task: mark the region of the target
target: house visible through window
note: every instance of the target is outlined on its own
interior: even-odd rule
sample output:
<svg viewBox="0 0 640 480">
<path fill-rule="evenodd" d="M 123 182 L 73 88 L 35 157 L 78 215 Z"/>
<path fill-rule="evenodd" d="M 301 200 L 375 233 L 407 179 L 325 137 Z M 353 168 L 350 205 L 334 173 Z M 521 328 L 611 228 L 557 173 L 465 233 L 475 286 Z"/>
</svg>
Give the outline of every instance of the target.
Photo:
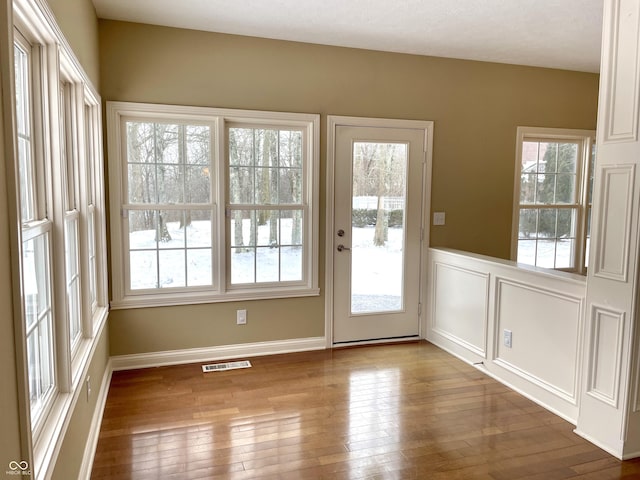
<svg viewBox="0 0 640 480">
<path fill-rule="evenodd" d="M 317 294 L 317 141 L 319 122 L 317 115 L 240 111 L 113 102 L 109 104 L 109 135 L 112 211 L 121 211 L 121 216 L 112 216 L 112 244 L 114 248 L 114 306 L 161 305 Z"/>
<path fill-rule="evenodd" d="M 587 264 L 590 233 L 591 195 L 593 178 L 594 138 L 595 132 L 590 131 L 519 127 L 518 132 L 518 149 L 516 175 L 513 256 L 518 262 L 541 267 L 584 273 Z"/>
</svg>

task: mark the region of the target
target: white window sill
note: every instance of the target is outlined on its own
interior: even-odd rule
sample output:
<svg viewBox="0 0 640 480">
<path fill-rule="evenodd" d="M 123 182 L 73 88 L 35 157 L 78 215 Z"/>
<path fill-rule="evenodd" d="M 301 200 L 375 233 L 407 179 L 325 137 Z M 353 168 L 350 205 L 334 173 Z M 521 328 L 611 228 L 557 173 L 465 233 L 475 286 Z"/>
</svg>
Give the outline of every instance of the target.
<svg viewBox="0 0 640 480">
<path fill-rule="evenodd" d="M 289 288 L 270 289 L 260 290 L 256 289 L 248 290 L 231 290 L 224 293 L 169 293 L 138 295 L 131 295 L 117 301 L 113 300 L 110 305 L 112 310 L 155 307 L 186 305 L 240 301 L 271 299 L 296 298 L 300 297 L 319 296 L 320 292 L 320 288 L 294 287 Z"/>
</svg>

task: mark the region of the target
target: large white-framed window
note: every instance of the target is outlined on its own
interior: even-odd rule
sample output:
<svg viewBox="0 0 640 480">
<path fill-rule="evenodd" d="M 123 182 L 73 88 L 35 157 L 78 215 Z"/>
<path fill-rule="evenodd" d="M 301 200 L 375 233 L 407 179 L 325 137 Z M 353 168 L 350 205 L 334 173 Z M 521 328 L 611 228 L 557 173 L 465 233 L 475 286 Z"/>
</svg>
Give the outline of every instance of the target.
<svg viewBox="0 0 640 480">
<path fill-rule="evenodd" d="M 61 164 L 60 185 L 62 189 L 61 195 L 64 223 L 63 235 L 64 243 L 66 315 L 68 324 L 68 334 L 72 355 L 77 350 L 82 333 L 81 285 L 80 264 L 80 244 L 79 231 L 80 215 L 78 205 L 79 190 L 78 163 L 78 139 L 76 103 L 77 90 L 69 78 L 64 76 L 60 86 L 59 107 L 60 150 Z"/>
<path fill-rule="evenodd" d="M 10 232 L 18 238 L 14 275 L 14 287 L 20 291 L 22 304 L 15 317 L 16 345 L 19 371 L 17 377 L 25 380 L 22 390 L 25 404 L 22 422 L 31 429 L 25 433 L 26 456 L 34 478 L 49 478 L 74 406 L 82 389 L 95 346 L 108 314 L 107 297 L 104 198 L 102 171 L 100 99 L 59 30 L 46 3 L 35 0 L 13 0 L 12 88 L 1 92 L 4 101 L 14 104 L 13 135 L 8 137 L 15 146 L 15 159 L 6 169 L 16 177 L 7 190 L 15 197 L 16 211 L 11 213 Z"/>
<path fill-rule="evenodd" d="M 595 154 L 595 131 L 585 130 L 530 127 L 518 127 L 514 199 L 512 250 L 512 259 L 524 264 L 585 274 L 588 261 L 588 252 L 590 233 L 591 195 L 593 180 L 593 161 Z"/>
<path fill-rule="evenodd" d="M 111 210 L 121 215 L 111 215 L 113 284 L 112 308 L 216 302 L 243 299 L 317 295 L 319 115 L 298 114 L 113 102 L 108 102 L 107 109 Z"/>
<path fill-rule="evenodd" d="M 42 85 L 42 50 L 36 45 L 32 45 L 20 31 L 14 30 L 14 72 L 17 152 L 18 156 L 16 170 L 19 195 L 19 218 L 21 227 L 22 285 L 24 332 L 27 349 L 27 373 L 32 427 L 35 432 L 41 431 L 43 421 L 51 407 L 58 387 L 55 366 L 55 338 L 53 296 L 53 271 L 51 241 L 53 225 L 48 215 L 47 180 L 49 176 L 45 166 L 43 143 L 43 115 L 45 98 L 38 86 Z"/>
</svg>

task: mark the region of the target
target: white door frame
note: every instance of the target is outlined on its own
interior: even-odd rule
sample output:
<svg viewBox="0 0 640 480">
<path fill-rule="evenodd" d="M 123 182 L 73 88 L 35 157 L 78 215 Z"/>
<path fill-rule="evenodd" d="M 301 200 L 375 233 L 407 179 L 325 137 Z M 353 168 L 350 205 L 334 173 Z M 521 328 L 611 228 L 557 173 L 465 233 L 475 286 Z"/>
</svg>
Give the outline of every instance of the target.
<svg viewBox="0 0 640 480">
<path fill-rule="evenodd" d="M 343 116 L 327 115 L 327 167 L 326 180 L 325 267 L 325 339 L 327 348 L 333 348 L 333 324 L 334 320 L 333 277 L 334 271 L 333 264 L 335 205 L 334 199 L 336 130 L 338 126 L 421 129 L 425 131 L 425 143 L 423 147 L 425 154 L 425 174 L 422 198 L 422 210 L 427 217 L 423 219 L 422 246 L 420 272 L 420 283 L 419 300 L 422 306 L 419 316 L 419 337 L 423 339 L 426 332 L 425 316 L 426 307 L 424 303 L 426 288 L 427 268 L 426 270 L 430 233 L 430 204 L 432 171 L 433 121 L 387 119 Z"/>
</svg>

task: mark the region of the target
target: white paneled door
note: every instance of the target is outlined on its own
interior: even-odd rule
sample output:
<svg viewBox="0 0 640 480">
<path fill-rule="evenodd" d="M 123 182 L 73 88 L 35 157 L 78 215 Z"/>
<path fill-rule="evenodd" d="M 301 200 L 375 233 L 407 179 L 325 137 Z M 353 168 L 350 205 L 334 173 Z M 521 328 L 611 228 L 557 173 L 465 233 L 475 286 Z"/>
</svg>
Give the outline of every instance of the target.
<svg viewBox="0 0 640 480">
<path fill-rule="evenodd" d="M 333 343 L 341 343 L 417 337 L 421 331 L 419 326 L 423 225 L 425 202 L 427 128 L 399 128 L 395 126 L 377 126 L 336 125 L 334 132 L 334 198 L 333 251 Z"/>
</svg>

